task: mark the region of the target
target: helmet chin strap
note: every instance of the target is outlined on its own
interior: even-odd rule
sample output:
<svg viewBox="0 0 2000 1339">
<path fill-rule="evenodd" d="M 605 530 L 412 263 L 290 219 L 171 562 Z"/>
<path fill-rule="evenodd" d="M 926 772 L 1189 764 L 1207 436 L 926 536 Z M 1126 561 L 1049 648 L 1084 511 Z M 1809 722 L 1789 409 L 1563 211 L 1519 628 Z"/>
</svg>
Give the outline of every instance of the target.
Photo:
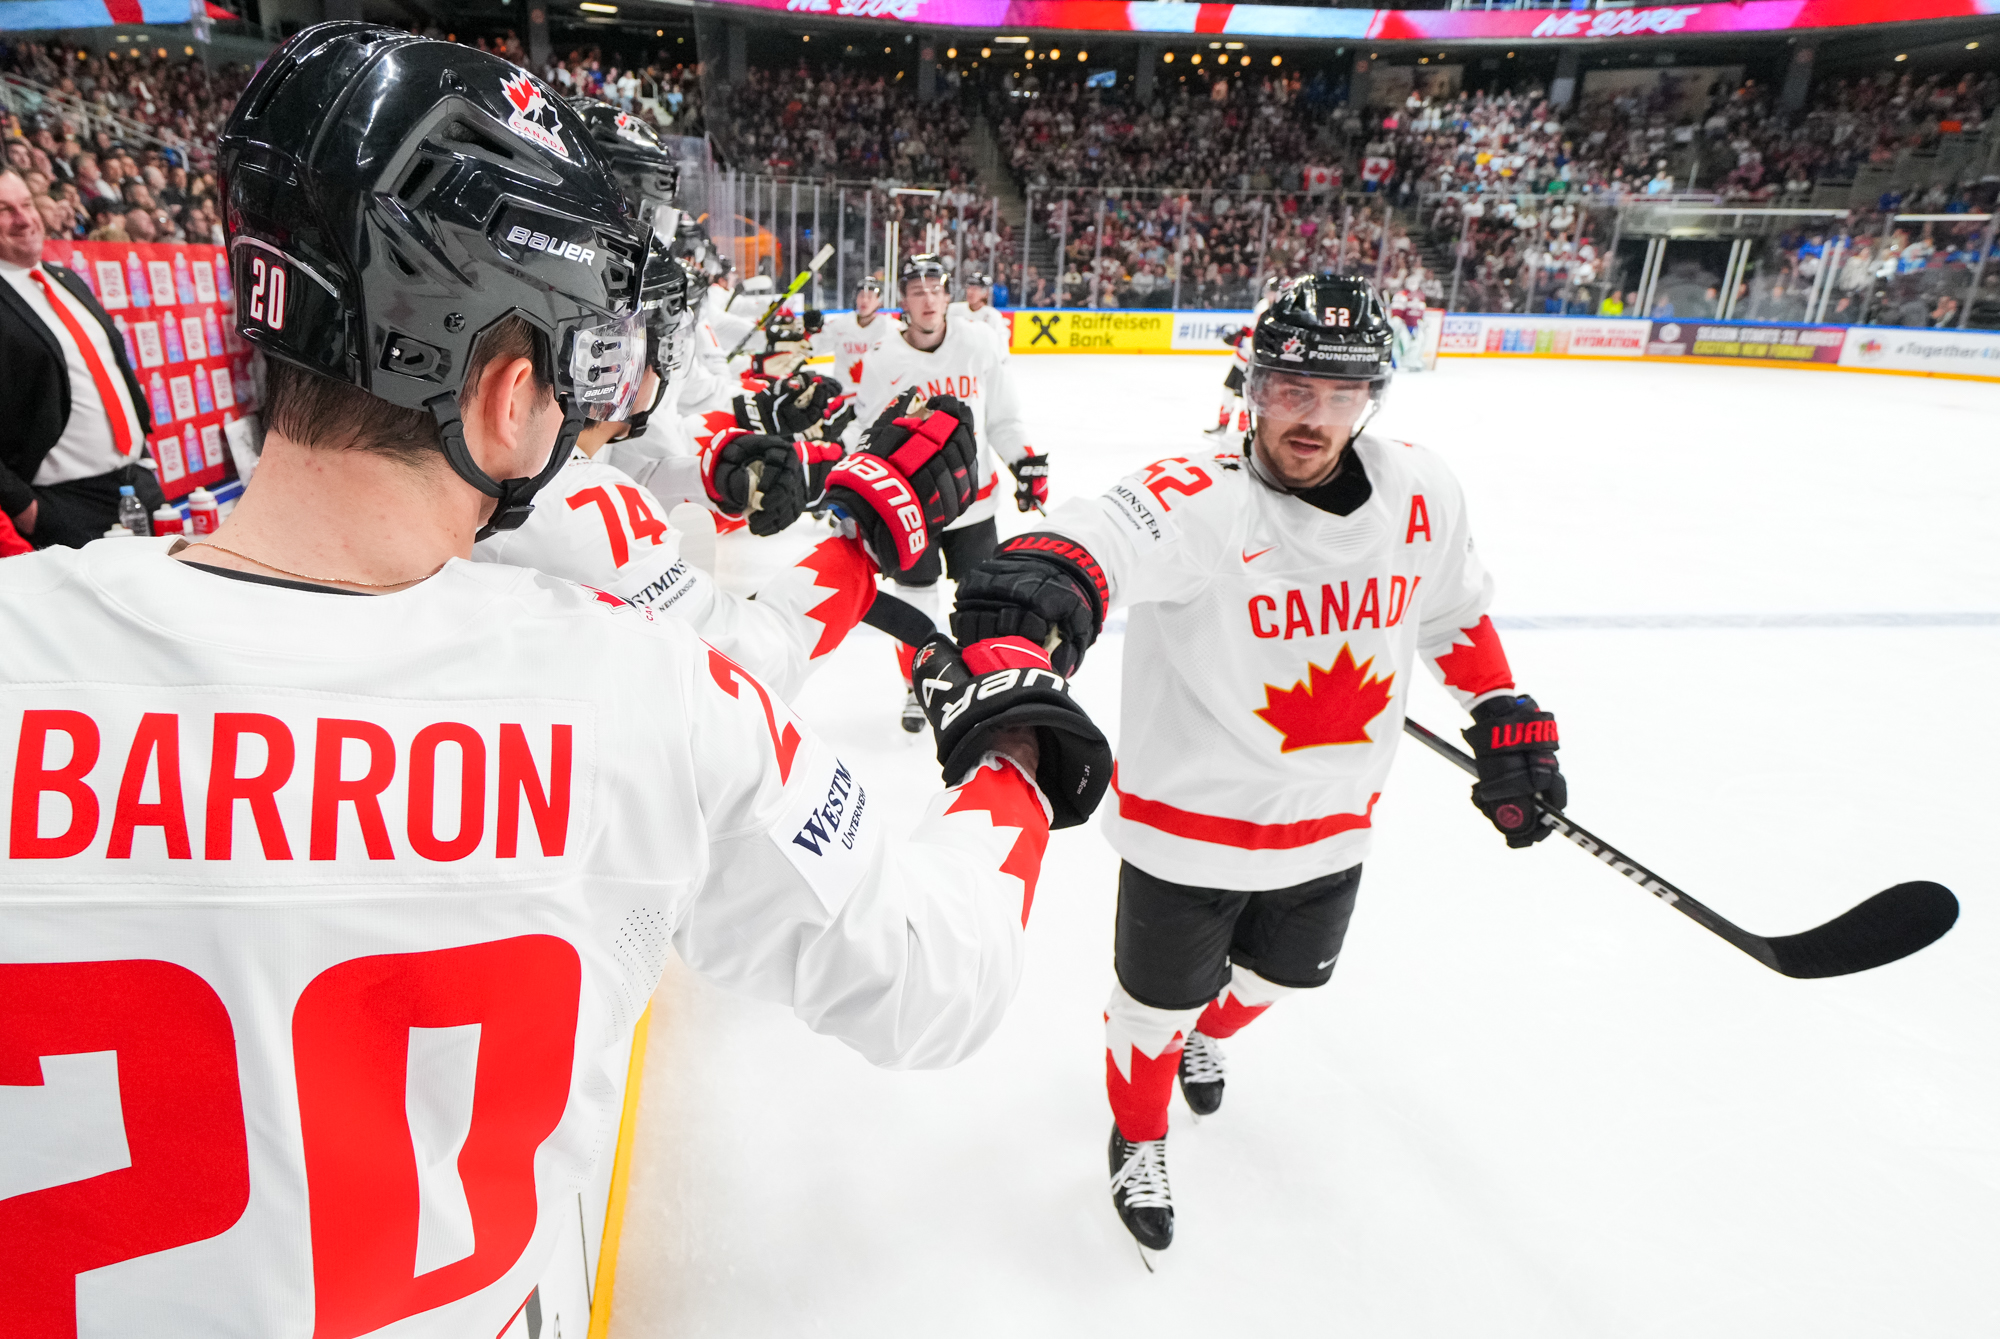
<svg viewBox="0 0 2000 1339">
<path fill-rule="evenodd" d="M 498 501 L 490 520 L 475 534 L 475 543 L 498 533 L 519 528 L 532 512 L 534 497 L 567 462 L 586 420 L 581 405 L 565 402 L 563 423 L 547 462 L 535 476 L 496 481 L 474 461 L 464 440 L 464 428 L 456 393 L 448 392 L 425 403 L 437 423 L 447 459 L 456 475 L 481 493 Z"/>
</svg>

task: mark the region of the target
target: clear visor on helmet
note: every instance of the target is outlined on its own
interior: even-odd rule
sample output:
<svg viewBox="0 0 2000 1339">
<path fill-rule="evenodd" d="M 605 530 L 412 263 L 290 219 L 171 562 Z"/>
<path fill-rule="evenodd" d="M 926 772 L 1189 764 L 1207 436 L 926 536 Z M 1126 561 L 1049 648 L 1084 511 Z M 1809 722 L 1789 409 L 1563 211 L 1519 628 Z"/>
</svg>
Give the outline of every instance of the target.
<svg viewBox="0 0 2000 1339">
<path fill-rule="evenodd" d="M 1260 417 L 1285 422 L 1303 422 L 1332 427 L 1349 427 L 1361 417 L 1372 399 L 1373 389 L 1368 380 L 1314 376 L 1252 365 L 1245 384 L 1245 398 L 1253 412 Z"/>
<path fill-rule="evenodd" d="M 622 418 L 629 412 L 647 365 L 647 335 L 645 313 L 635 312 L 626 317 L 577 328 L 571 339 L 567 362 L 570 396 L 584 408 L 586 418 L 602 421 Z"/>
</svg>

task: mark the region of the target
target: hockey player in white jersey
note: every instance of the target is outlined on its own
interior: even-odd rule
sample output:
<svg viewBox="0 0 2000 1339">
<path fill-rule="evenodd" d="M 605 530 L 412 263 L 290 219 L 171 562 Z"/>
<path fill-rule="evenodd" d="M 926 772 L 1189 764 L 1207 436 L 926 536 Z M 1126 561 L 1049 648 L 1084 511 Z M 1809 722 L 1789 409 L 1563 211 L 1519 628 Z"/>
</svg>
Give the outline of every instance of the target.
<svg viewBox="0 0 2000 1339">
<path fill-rule="evenodd" d="M 16 1332 L 216 1339 L 499 1335 L 577 1237 L 576 1198 L 615 1141 L 617 1079 L 669 944 L 702 974 L 777 1004 L 883 1066 L 949 1065 L 992 1033 L 1019 978 L 1026 914 L 1050 822 L 1081 820 L 1108 755 L 1029 647 L 925 648 L 936 665 L 939 749 L 951 779 L 903 839 L 867 784 L 755 677 L 677 624 L 526 569 L 464 562 L 478 531 L 516 523 L 583 423 L 630 398 L 644 237 L 551 89 L 492 55 L 355 22 L 312 27 L 272 53 L 233 112 L 219 146 L 241 330 L 270 363 L 268 444 L 239 505 L 214 535 L 53 549 L 0 563 L 0 787 L 12 806 L 0 884 L 0 1044 L 9 1082 L 39 1083 L 58 1058 L 115 1055 L 115 1082 L 58 1085 L 0 1112 L 0 1148 L 62 1148 L 72 1125 L 112 1112 L 115 1161 L 43 1164 L 0 1195 L 0 1272 Z"/>
<path fill-rule="evenodd" d="M 873 424 L 894 405 L 899 409 L 916 398 L 952 397 L 971 407 L 979 449 L 975 503 L 941 536 L 941 542 L 921 565 L 895 576 L 894 594 L 913 604 L 936 623 L 942 614 L 936 585 L 945 573 L 958 581 L 994 551 L 998 456 L 1015 476 L 1015 501 L 1020 512 L 1044 506 L 1048 496 L 1048 455 L 1034 450 L 1002 343 L 985 325 L 948 319 L 950 273 L 938 256 L 920 253 L 904 259 L 899 274 L 904 328 L 888 337 L 869 355 L 855 406 L 860 429 Z M 913 689 L 907 693 L 902 718 L 904 728 L 913 733 L 923 729 L 923 714 Z M 899 663 L 907 681 L 912 647 L 899 650 Z"/>
<path fill-rule="evenodd" d="M 1422 271 L 1414 269 L 1389 301 L 1387 311 L 1395 338 L 1395 362 L 1398 370 L 1426 370 L 1423 347 L 1423 325 L 1428 307 L 1422 289 Z"/>
<path fill-rule="evenodd" d="M 899 331 L 900 324 L 893 315 L 882 308 L 883 285 L 879 278 L 869 274 L 857 284 L 852 311 L 828 317 L 811 342 L 814 354 L 832 355 L 832 374 L 846 393 L 859 391 L 867 357 L 885 337 Z"/>
<path fill-rule="evenodd" d="M 1546 837 L 1539 804 L 1564 805 L 1555 719 L 1519 692 L 1487 610 L 1493 585 L 1474 548 L 1459 485 L 1441 459 L 1424 448 L 1362 431 L 1390 378 L 1388 321 L 1366 281 L 1329 275 L 1294 281 L 1258 321 L 1247 393 L 1255 418 L 1245 454 L 1163 459 L 1097 497 L 1065 503 L 1041 531 L 1015 538 L 960 585 L 952 624 L 959 637 L 1016 636 L 1057 647 L 1055 665 L 1071 672 L 1113 608 L 1129 608 L 1119 755 L 1106 834 L 1122 858 L 1115 946 L 1116 984 L 1106 1011 L 1111 1190 L 1120 1217 L 1144 1247 L 1166 1247 L 1174 1231 L 1164 1143 L 1174 1076 L 1197 1115 L 1218 1110 L 1225 1078 L 1219 1043 L 1286 995 L 1325 984 L 1341 951 L 1380 794 L 1398 743 L 1411 670 L 1420 662 L 1469 710 L 1480 777 L 1471 797 L 1515 848 Z"/>
<path fill-rule="evenodd" d="M 991 305 L 992 281 L 983 270 L 969 269 L 960 277 L 964 297 L 962 301 L 951 303 L 948 312 L 948 320 L 976 321 L 990 327 L 998 337 L 1003 350 L 1011 350 L 1012 328 L 1004 314 Z"/>
</svg>

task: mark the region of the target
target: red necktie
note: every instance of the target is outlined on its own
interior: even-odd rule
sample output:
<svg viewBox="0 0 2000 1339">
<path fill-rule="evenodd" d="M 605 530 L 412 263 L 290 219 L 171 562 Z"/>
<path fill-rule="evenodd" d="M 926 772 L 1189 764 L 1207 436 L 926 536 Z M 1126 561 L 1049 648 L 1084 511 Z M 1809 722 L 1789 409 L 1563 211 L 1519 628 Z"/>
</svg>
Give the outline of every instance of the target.
<svg viewBox="0 0 2000 1339">
<path fill-rule="evenodd" d="M 45 273 L 38 266 L 31 271 L 66 330 L 78 346 L 96 387 L 111 427 L 114 447 L 121 456 L 131 456 L 134 445 L 134 437 L 130 421 L 123 409 L 115 387 L 93 344 L 63 301 L 58 297 Z"/>
</svg>

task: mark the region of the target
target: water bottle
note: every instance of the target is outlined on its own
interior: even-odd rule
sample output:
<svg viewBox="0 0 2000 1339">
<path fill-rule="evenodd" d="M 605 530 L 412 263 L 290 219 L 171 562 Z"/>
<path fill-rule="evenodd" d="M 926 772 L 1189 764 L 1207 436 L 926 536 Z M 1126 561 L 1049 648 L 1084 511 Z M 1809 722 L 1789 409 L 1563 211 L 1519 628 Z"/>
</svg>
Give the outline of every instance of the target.
<svg viewBox="0 0 2000 1339">
<path fill-rule="evenodd" d="M 218 249 L 216 253 L 215 268 L 217 290 L 219 299 L 224 302 L 233 302 L 233 295 L 227 253 Z"/>
<path fill-rule="evenodd" d="M 151 534 L 148 512 L 143 503 L 137 498 L 134 486 L 126 485 L 119 487 L 118 523 L 135 536 L 147 536 Z"/>
<path fill-rule="evenodd" d="M 189 517 L 187 529 L 195 535 L 213 534 L 219 525 L 219 514 L 215 497 L 206 488 L 198 487 L 188 495 Z"/>
<path fill-rule="evenodd" d="M 126 259 L 126 273 L 128 293 L 133 307 L 142 308 L 151 305 L 146 281 L 145 266 L 134 251 L 128 251 Z"/>
<path fill-rule="evenodd" d="M 133 336 L 127 323 L 122 316 L 114 316 L 114 325 L 123 340 L 128 366 L 136 369 L 141 365 Z"/>
<path fill-rule="evenodd" d="M 80 249 L 73 248 L 68 267 L 83 280 L 94 296 L 99 296 L 97 282 L 94 273 L 94 269 Z"/>
<path fill-rule="evenodd" d="M 213 412 L 215 408 L 208 378 L 202 368 L 196 368 L 193 378 L 197 399 L 198 414 L 208 414 Z"/>
<path fill-rule="evenodd" d="M 183 519 L 177 509 L 170 504 L 163 503 L 161 507 L 152 514 L 152 534 L 156 536 L 182 534 L 184 527 Z"/>
<path fill-rule="evenodd" d="M 173 264 L 176 289 L 180 303 L 186 305 L 194 303 L 196 299 L 192 278 L 184 252 L 177 251 L 174 257 Z"/>
<path fill-rule="evenodd" d="M 192 422 L 184 426 L 183 439 L 183 451 L 189 474 L 197 473 L 207 468 L 209 463 L 205 461 L 200 439 Z"/>
<path fill-rule="evenodd" d="M 166 386 L 162 375 L 156 371 L 151 378 L 148 389 L 152 417 L 156 426 L 170 422 L 173 416 Z"/>
<path fill-rule="evenodd" d="M 185 352 L 181 339 L 178 323 L 173 313 L 164 311 L 160 316 L 167 363 L 176 363 L 185 360 Z"/>
<path fill-rule="evenodd" d="M 219 356 L 223 351 L 223 344 L 218 320 L 213 307 L 206 307 L 203 313 L 203 327 L 209 357 Z"/>
</svg>

